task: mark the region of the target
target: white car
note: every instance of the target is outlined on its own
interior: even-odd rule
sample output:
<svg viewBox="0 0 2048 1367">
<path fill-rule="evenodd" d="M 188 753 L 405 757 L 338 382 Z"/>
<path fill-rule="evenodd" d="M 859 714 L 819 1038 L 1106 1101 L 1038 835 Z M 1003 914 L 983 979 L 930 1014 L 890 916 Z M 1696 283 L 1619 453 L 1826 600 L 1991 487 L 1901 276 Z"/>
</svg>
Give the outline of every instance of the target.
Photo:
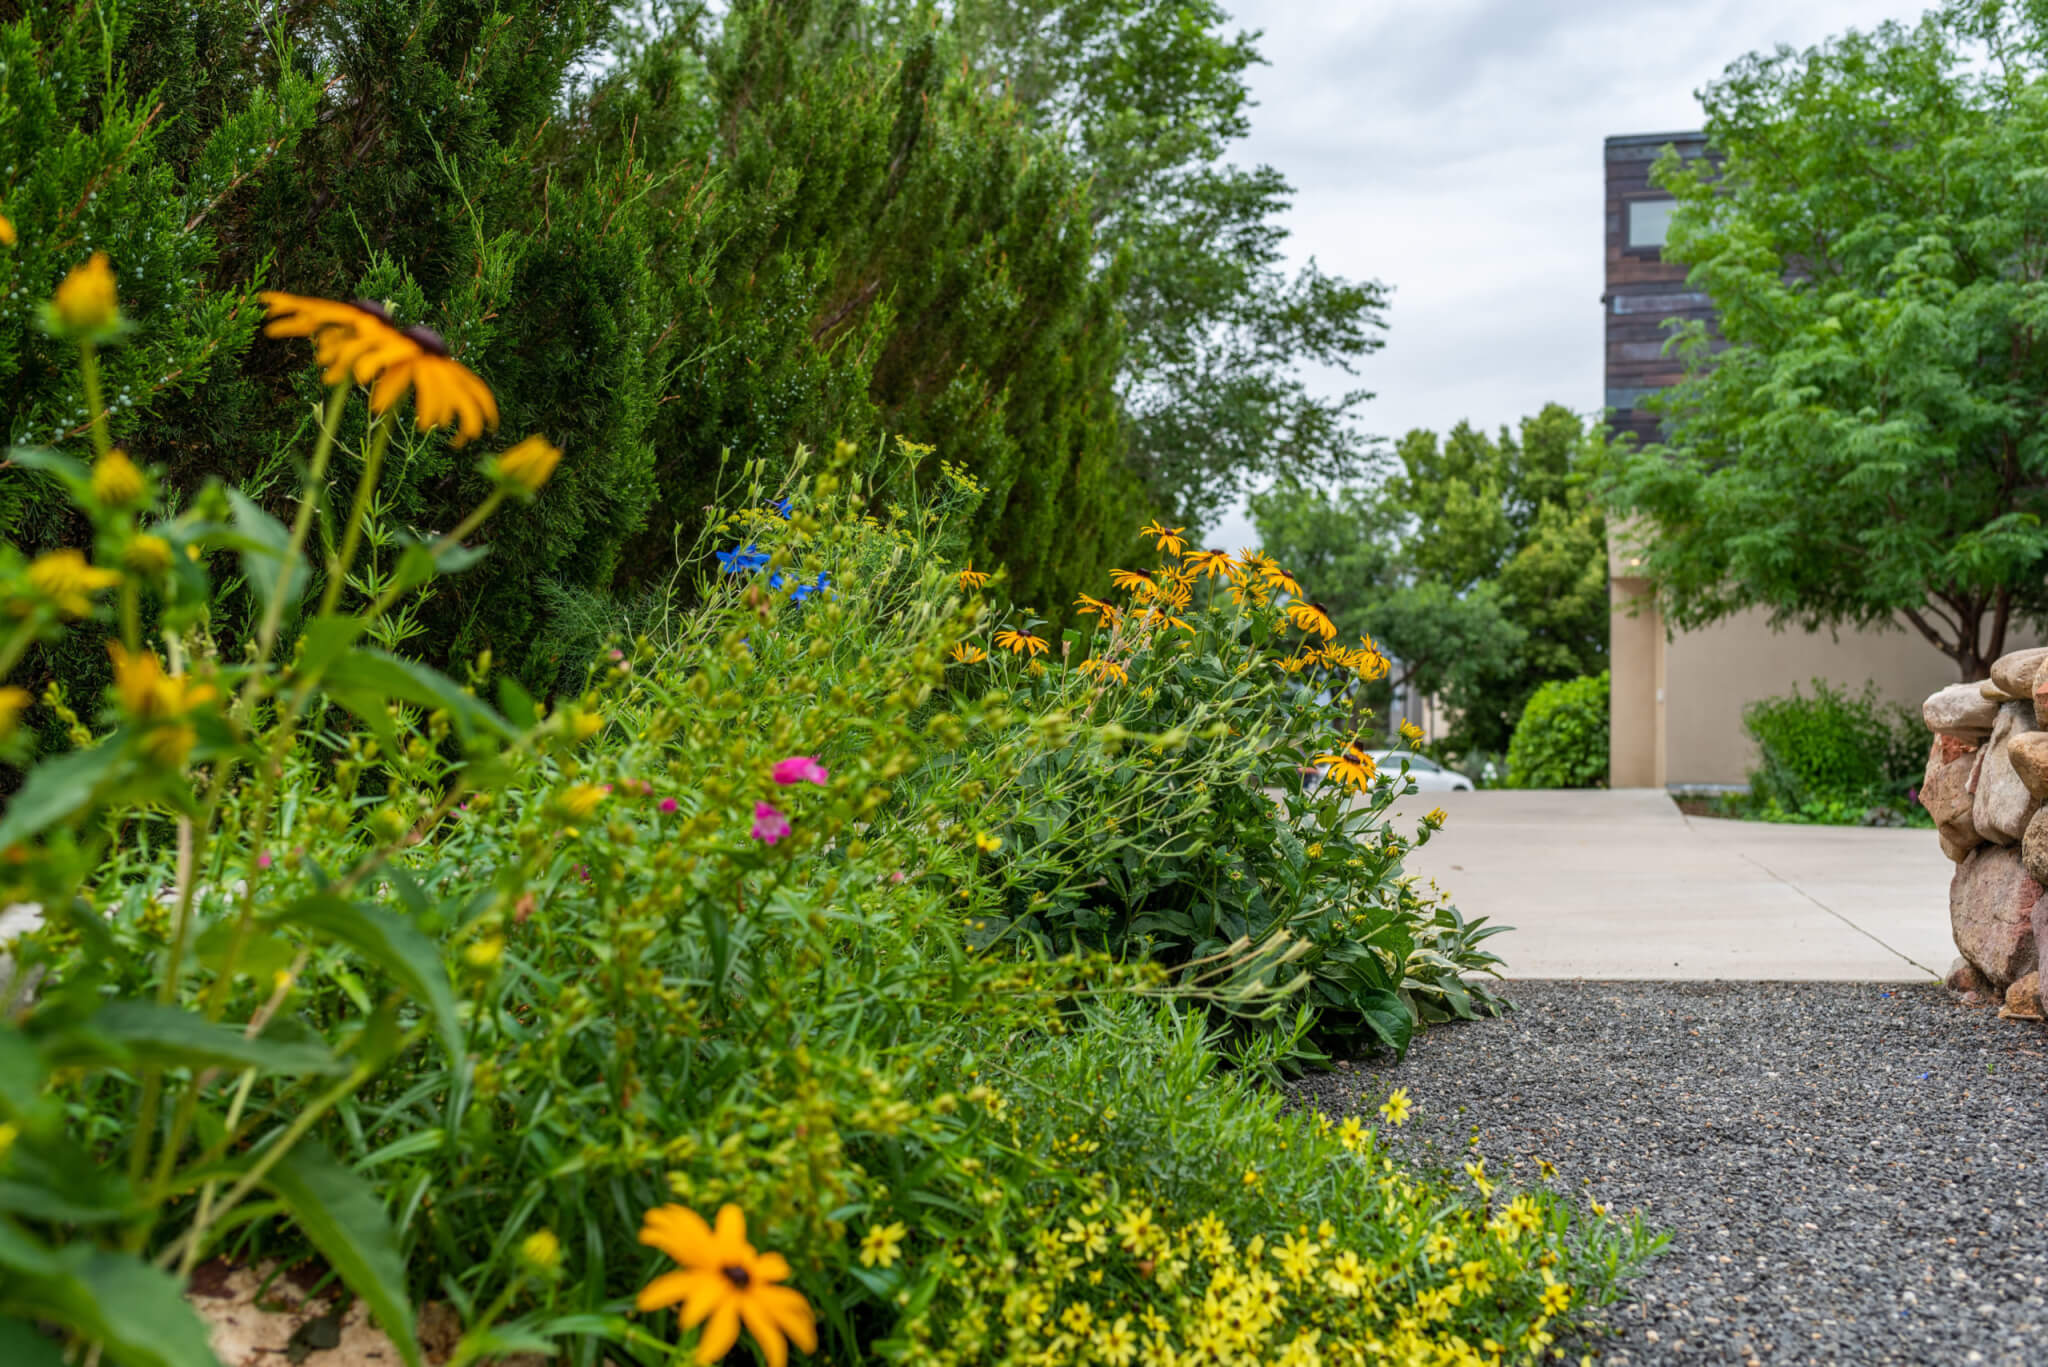
<svg viewBox="0 0 2048 1367">
<path fill-rule="evenodd" d="M 1403 763 L 1407 765 L 1409 775 L 1419 792 L 1472 791 L 1476 786 L 1468 776 L 1447 768 L 1424 756 L 1410 752 L 1381 750 L 1370 752 L 1379 771 L 1398 780 Z"/>
</svg>

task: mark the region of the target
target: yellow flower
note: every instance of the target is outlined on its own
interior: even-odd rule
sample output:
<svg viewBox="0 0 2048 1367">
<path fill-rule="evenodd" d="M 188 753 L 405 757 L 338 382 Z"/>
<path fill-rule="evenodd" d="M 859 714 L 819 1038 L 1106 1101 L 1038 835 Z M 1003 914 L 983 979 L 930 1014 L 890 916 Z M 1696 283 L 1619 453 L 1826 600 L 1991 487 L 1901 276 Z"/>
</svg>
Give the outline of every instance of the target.
<svg viewBox="0 0 2048 1367">
<path fill-rule="evenodd" d="M 1099 658 L 1092 658 L 1076 666 L 1081 672 L 1097 679 L 1098 682 L 1109 681 L 1120 683 L 1128 683 L 1128 675 L 1126 667 L 1121 663 Z"/>
<path fill-rule="evenodd" d="M 1354 1298 L 1360 1295 L 1368 1278 L 1368 1270 L 1355 1252 L 1347 1249 L 1339 1252 L 1324 1275 L 1325 1284 L 1339 1297 Z"/>
<path fill-rule="evenodd" d="M 1557 1170 L 1554 1164 L 1547 1159 L 1540 1157 L 1536 1160 L 1540 1176 L 1545 1180 L 1554 1180 L 1557 1176 Z"/>
<path fill-rule="evenodd" d="M 1412 1100 L 1404 1087 L 1397 1087 L 1388 1096 L 1379 1109 L 1380 1114 L 1390 1123 L 1398 1127 L 1404 1124 L 1413 1107 Z"/>
<path fill-rule="evenodd" d="M 1495 1189 L 1495 1185 L 1486 1175 L 1484 1158 L 1464 1165 L 1464 1170 L 1473 1183 L 1475 1188 L 1483 1198 L 1490 1198 Z"/>
<path fill-rule="evenodd" d="M 139 533 L 131 538 L 122 549 L 123 564 L 128 568 L 144 575 L 160 574 L 169 569 L 173 561 L 171 547 L 164 538 L 150 533 Z"/>
<path fill-rule="evenodd" d="M 32 703 L 33 698 L 26 690 L 13 686 L 0 686 L 0 740 L 12 734 L 20 714 Z"/>
<path fill-rule="evenodd" d="M 551 478 L 563 452 L 539 435 L 531 435 L 495 458 L 491 471 L 493 478 L 531 497 Z"/>
<path fill-rule="evenodd" d="M 4 214 L 0 214 L 0 244 L 11 248 L 17 245 L 18 238 L 13 224 Z"/>
<path fill-rule="evenodd" d="M 1447 814 L 1443 808 L 1439 806 L 1431 809 L 1425 816 L 1424 820 L 1431 828 L 1440 828 L 1447 822 Z"/>
<path fill-rule="evenodd" d="M 574 822 L 587 819 L 608 794 L 606 787 L 589 784 L 577 784 L 560 793 L 556 800 L 558 808 L 567 820 Z"/>
<path fill-rule="evenodd" d="M 1458 1267 L 1455 1274 L 1463 1288 L 1474 1294 L 1482 1294 L 1490 1284 L 1491 1274 L 1488 1264 L 1483 1261 L 1467 1261 Z"/>
<path fill-rule="evenodd" d="M 1019 655 L 1037 655 L 1049 651 L 1049 642 L 1031 633 L 1011 628 L 998 633 L 994 638 L 994 643 Z"/>
<path fill-rule="evenodd" d="M 96 250 L 86 262 L 72 269 L 58 286 L 53 301 L 53 310 L 62 327 L 74 333 L 91 335 L 107 332 L 120 323 L 115 280 L 106 253 Z"/>
<path fill-rule="evenodd" d="M 808 1354 L 817 1344 L 814 1313 L 802 1294 L 785 1284 L 792 1270 L 780 1253 L 756 1251 L 746 1238 L 745 1217 L 736 1205 L 727 1204 L 717 1213 L 715 1229 L 693 1211 L 673 1204 L 648 1211 L 638 1239 L 672 1257 L 681 1268 L 655 1278 L 636 1298 L 637 1308 L 645 1313 L 681 1302 L 680 1319 L 684 1329 L 705 1325 L 694 1355 L 698 1365 L 718 1361 L 736 1344 L 742 1323 L 758 1344 L 769 1367 L 785 1367 L 789 1342 Z"/>
<path fill-rule="evenodd" d="M 494 935 L 474 942 L 465 947 L 463 954 L 465 962 L 476 969 L 489 969 L 501 961 L 507 944 L 503 937 Z"/>
<path fill-rule="evenodd" d="M 963 590 L 975 590 L 985 586 L 992 576 L 987 572 L 974 570 L 971 559 L 967 565 L 958 575 L 958 585 Z"/>
<path fill-rule="evenodd" d="M 976 832 L 975 841 L 977 848 L 986 853 L 994 853 L 1000 850 L 1003 842 L 1000 837 L 991 835 L 985 832 Z"/>
<path fill-rule="evenodd" d="M 1546 1285 L 1542 1293 L 1541 1303 L 1544 1314 L 1554 1316 L 1564 1313 L 1570 1306 L 1572 1293 L 1569 1287 L 1556 1281 L 1550 1272 L 1546 1269 L 1543 1274 Z"/>
<path fill-rule="evenodd" d="M 417 428 L 422 431 L 451 426 L 458 430 L 452 444 L 460 447 L 487 429 L 495 431 L 500 419 L 495 399 L 487 385 L 471 371 L 452 358 L 441 335 L 429 328 L 417 326 L 405 329 L 402 335 L 418 345 L 416 354 L 395 359 L 375 379 L 368 402 L 372 411 L 382 415 L 409 392 L 413 393 Z"/>
<path fill-rule="evenodd" d="M 1313 763 L 1323 768 L 1328 776 L 1361 791 L 1376 778 L 1376 762 L 1370 753 L 1357 740 L 1347 744 L 1340 753 L 1323 754 L 1314 758 Z"/>
<path fill-rule="evenodd" d="M 1260 574 L 1269 585 L 1286 593 L 1292 598 L 1300 599 L 1305 596 L 1296 578 L 1289 572 L 1269 560 L 1260 567 Z"/>
<path fill-rule="evenodd" d="M 1112 569 L 1110 575 L 1113 586 L 1135 594 L 1141 598 L 1151 597 L 1155 589 L 1154 580 L 1148 572 L 1139 570 Z"/>
<path fill-rule="evenodd" d="M 871 1226 L 861 1240 L 859 1260 L 863 1266 L 891 1268 L 900 1256 L 900 1246 L 907 1233 L 906 1228 L 900 1221 L 881 1226 Z"/>
<path fill-rule="evenodd" d="M 1181 553 L 1185 545 L 1182 535 L 1186 528 L 1166 528 L 1157 519 L 1153 519 L 1140 531 L 1140 535 L 1154 538 L 1156 549 L 1168 554 L 1177 555 Z"/>
<path fill-rule="evenodd" d="M 115 448 L 96 461 L 91 472 L 90 485 L 93 495 L 105 506 L 116 508 L 123 507 L 139 499 L 145 490 L 145 480 L 142 472 L 122 449 Z"/>
<path fill-rule="evenodd" d="M 1185 569 L 1193 575 L 1202 575 L 1212 578 L 1226 574 L 1238 568 L 1238 562 L 1222 550 L 1210 549 L 1186 552 L 1182 556 Z"/>
<path fill-rule="evenodd" d="M 80 551 L 73 548 L 47 552 L 32 562 L 27 569 L 28 582 L 64 617 L 84 617 L 92 611 L 91 595 L 118 584 L 121 578 L 120 573 L 91 566 Z"/>
<path fill-rule="evenodd" d="M 149 724 L 174 719 L 215 698 L 215 691 L 210 685 L 192 682 L 188 676 L 166 674 L 157 655 L 148 651 L 128 652 L 120 642 L 109 642 L 109 650 L 113 664 L 116 692 L 125 710 L 135 719 Z"/>
<path fill-rule="evenodd" d="M 1338 631 L 1326 608 L 1317 603 L 1297 599 L 1288 604 L 1286 611 L 1287 619 L 1303 631 L 1319 635 L 1326 641 L 1334 638 Z"/>
<path fill-rule="evenodd" d="M 970 664 L 985 662 L 988 658 L 987 651 L 963 642 L 954 645 L 949 652 L 949 657 L 957 663 Z"/>
<path fill-rule="evenodd" d="M 1423 738 L 1423 731 L 1411 721 L 1404 720 L 1400 723 L 1399 732 L 1402 740 L 1412 746 Z"/>
<path fill-rule="evenodd" d="M 1361 1121 L 1355 1116 L 1348 1116 L 1337 1129 L 1338 1137 L 1348 1151 L 1357 1152 L 1362 1148 L 1367 1132 Z"/>
<path fill-rule="evenodd" d="M 1263 1179 L 1254 1165 L 1246 1168 L 1242 1176 L 1242 1184 L 1248 1188 L 1258 1186 Z"/>
<path fill-rule="evenodd" d="M 1122 609 L 1092 597 L 1084 593 L 1077 597 L 1074 604 L 1082 615 L 1096 615 L 1104 625 L 1112 625 L 1122 617 Z"/>
<path fill-rule="evenodd" d="M 520 1249 L 521 1260 L 534 1270 L 549 1276 L 560 1267 L 561 1254 L 559 1239 L 551 1230 L 543 1229 L 527 1237 L 522 1243 Z"/>
</svg>

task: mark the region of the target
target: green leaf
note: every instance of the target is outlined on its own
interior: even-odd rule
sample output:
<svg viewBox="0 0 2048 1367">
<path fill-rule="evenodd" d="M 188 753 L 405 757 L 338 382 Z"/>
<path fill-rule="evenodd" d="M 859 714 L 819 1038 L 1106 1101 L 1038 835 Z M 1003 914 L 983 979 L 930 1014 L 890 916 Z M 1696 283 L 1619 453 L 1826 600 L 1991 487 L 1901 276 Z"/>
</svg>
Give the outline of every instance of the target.
<svg viewBox="0 0 2048 1367">
<path fill-rule="evenodd" d="M 73 751 L 37 765 L 8 804 L 4 817 L 0 817 L 0 848 L 14 845 L 68 818 L 90 803 L 96 791 L 110 776 L 123 758 L 125 735 L 117 733 L 94 748 Z"/>
<path fill-rule="evenodd" d="M 59 1344 L 41 1333 L 31 1324 L 22 1320 L 0 1318 L 0 1361 L 11 1367 L 66 1367 Z"/>
<path fill-rule="evenodd" d="M 290 546 L 290 534 L 285 526 L 237 489 L 229 488 L 226 493 L 233 510 L 234 523 L 239 535 L 241 572 L 244 578 L 259 596 L 268 611 L 278 593 L 280 576 L 285 566 Z M 293 561 L 283 592 L 288 603 L 296 603 L 303 593 L 307 578 L 303 558 Z"/>
<path fill-rule="evenodd" d="M 150 1001 L 113 1001 L 88 1018 L 68 1049 L 65 1034 L 53 1036 L 49 1052 L 60 1067 L 104 1056 L 110 1043 L 121 1060 L 167 1067 L 249 1069 L 279 1075 L 338 1074 L 349 1068 L 318 1043 L 246 1037 L 240 1028 L 213 1022 L 179 1008 Z"/>
<path fill-rule="evenodd" d="M 298 1230 L 311 1241 L 349 1288 L 365 1301 L 381 1328 L 391 1337 L 409 1367 L 422 1367 L 413 1310 L 405 1294 L 405 1264 L 385 1212 L 372 1187 L 311 1142 L 302 1141 L 271 1169 L 264 1181 L 291 1212 Z"/>
<path fill-rule="evenodd" d="M 331 665 L 324 684 L 330 692 L 378 695 L 429 709 L 445 708 L 464 733 L 482 731 L 510 740 L 513 731 L 496 712 L 437 671 L 380 651 L 365 648 L 351 651 Z"/>
<path fill-rule="evenodd" d="M 452 1061 L 460 1062 L 464 1049 L 453 989 L 448 980 L 435 944 L 403 919 L 377 906 L 350 901 L 333 893 L 319 893 L 299 900 L 277 915 L 273 923 L 321 931 L 378 964 L 398 980 L 431 1015 L 440 1038 Z"/>
<path fill-rule="evenodd" d="M 369 623 L 353 614 L 322 614 L 307 623 L 301 635 L 301 644 L 296 663 L 296 673 L 302 679 L 316 679 L 360 638 Z"/>
<path fill-rule="evenodd" d="M 72 457 L 52 449 L 40 447 L 14 446 L 6 450 L 6 462 L 21 468 L 31 469 L 56 476 L 75 496 L 84 494 L 90 487 L 90 472 L 83 463 Z"/>
<path fill-rule="evenodd" d="M 1364 989 L 1353 994 L 1348 1004 L 1359 1013 L 1366 1025 L 1378 1039 L 1399 1057 L 1404 1057 L 1415 1028 L 1413 1015 L 1398 993 L 1381 989 Z"/>
<path fill-rule="evenodd" d="M 9 1114 L 20 1117 L 36 1104 L 49 1069 L 38 1046 L 13 1026 L 0 1023 L 0 1105 Z"/>
<path fill-rule="evenodd" d="M 68 1246 L 55 1255 L 47 1272 L 0 1279 L 0 1310 L 61 1324 L 83 1339 L 104 1344 L 105 1358 L 120 1367 L 219 1367 L 203 1324 L 184 1298 L 177 1280 L 128 1254 L 116 1253 L 81 1244 Z"/>
</svg>

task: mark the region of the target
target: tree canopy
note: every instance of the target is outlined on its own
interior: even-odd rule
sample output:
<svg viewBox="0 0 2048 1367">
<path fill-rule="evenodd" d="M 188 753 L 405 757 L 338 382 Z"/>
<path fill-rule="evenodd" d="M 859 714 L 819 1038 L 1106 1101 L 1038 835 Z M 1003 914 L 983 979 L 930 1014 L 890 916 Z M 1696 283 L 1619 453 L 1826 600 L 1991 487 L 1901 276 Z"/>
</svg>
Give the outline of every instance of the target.
<svg viewBox="0 0 2048 1367">
<path fill-rule="evenodd" d="M 1815 49 L 1749 56 L 1704 92 L 1710 157 L 1683 164 L 1668 152 L 1654 173 L 1677 200 L 1665 251 L 1718 308 L 1718 337 L 1697 325 L 1678 338 L 1689 373 L 1664 399 L 1668 439 L 1615 462 L 1607 497 L 1626 518 L 1670 623 L 1689 629 L 1755 607 L 1779 623 L 1811 628 L 1907 626 L 1951 658 L 1964 679 L 1981 677 L 2019 624 L 2048 625 L 2048 331 L 2048 180 L 2038 151 L 2048 137 L 2048 11 L 2039 5 L 1956 0 L 1916 24 L 1849 33 Z"/>
</svg>

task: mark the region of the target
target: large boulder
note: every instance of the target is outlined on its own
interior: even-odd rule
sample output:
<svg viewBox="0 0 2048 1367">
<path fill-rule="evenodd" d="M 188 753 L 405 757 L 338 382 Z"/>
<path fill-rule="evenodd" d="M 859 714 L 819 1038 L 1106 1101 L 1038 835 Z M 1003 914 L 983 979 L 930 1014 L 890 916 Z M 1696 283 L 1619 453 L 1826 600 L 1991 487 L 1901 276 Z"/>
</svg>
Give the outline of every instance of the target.
<svg viewBox="0 0 2048 1367">
<path fill-rule="evenodd" d="M 2048 886 L 2048 879 L 2042 876 L 2048 873 L 2048 809 L 2037 814 L 2029 824 L 2021 844 L 2021 863 L 2036 880 Z"/>
<path fill-rule="evenodd" d="M 1999 992 L 2038 967 L 2034 922 L 2043 887 L 2023 867 L 2018 849 L 1988 845 L 1972 852 L 1957 868 L 1950 889 L 1952 931 L 1959 952 L 1980 972 L 1993 990 Z"/>
<path fill-rule="evenodd" d="M 1999 1014 L 2002 1018 L 2041 1021 L 2043 1017 L 2040 995 L 2040 976 L 2037 968 L 2009 985 L 2004 995 L 2004 1004 Z"/>
<path fill-rule="evenodd" d="M 2037 799 L 2048 798 L 2048 730 L 2036 729 L 2012 735 L 2007 744 L 2007 757 L 2024 786 Z"/>
<path fill-rule="evenodd" d="M 1987 679 L 1975 685 L 1981 698 L 1996 704 L 2020 700 L 2007 692 L 1994 681 Z"/>
<path fill-rule="evenodd" d="M 1986 738 L 1994 727 L 1998 703 L 1984 697 L 1976 683 L 1961 683 L 1946 687 L 1927 698 L 1923 705 L 1923 719 L 1928 728 L 1935 733 L 1973 740 Z"/>
<path fill-rule="evenodd" d="M 1973 823 L 1974 792 L 1972 782 L 1980 752 L 1980 746 L 1951 735 L 1938 735 L 1932 742 L 1919 796 L 1919 800 L 1935 822 L 1945 849 L 1952 847 L 1964 852 L 1982 843 Z"/>
<path fill-rule="evenodd" d="M 1978 836 L 1985 841 L 2000 845 L 2018 845 L 2041 802 L 2027 789 L 2014 766 L 2008 750 L 2012 737 L 2035 730 L 2031 702 L 2002 704 L 1991 737 L 1981 751 L 1976 775 L 1972 819 Z"/>
<path fill-rule="evenodd" d="M 1990 667 L 1990 678 L 2002 691 L 2015 698 L 2030 698 L 2034 691 L 2040 666 L 2048 659 L 2048 646 L 2010 652 L 1996 659 Z"/>
</svg>

